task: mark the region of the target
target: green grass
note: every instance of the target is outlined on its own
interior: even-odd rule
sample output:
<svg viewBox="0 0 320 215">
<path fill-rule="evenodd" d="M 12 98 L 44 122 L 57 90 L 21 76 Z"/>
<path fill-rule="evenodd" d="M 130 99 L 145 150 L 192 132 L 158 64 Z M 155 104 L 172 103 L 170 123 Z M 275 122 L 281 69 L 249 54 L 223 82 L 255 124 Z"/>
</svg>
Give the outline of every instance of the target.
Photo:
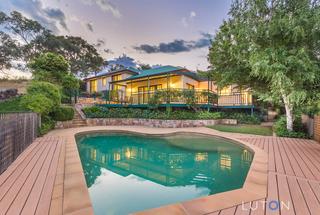
<svg viewBox="0 0 320 215">
<path fill-rule="evenodd" d="M 251 134 L 267 136 L 272 136 L 273 132 L 271 127 L 267 127 L 258 125 L 245 125 L 241 124 L 243 125 L 218 125 L 210 126 L 208 127 L 219 131 L 226 132 L 236 133 Z"/>
<path fill-rule="evenodd" d="M 20 98 L 19 97 L 17 98 L 11 99 L 7 101 L 3 102 L 0 102 L 0 112 L 24 112 L 28 110 L 25 107 L 21 106 L 20 102 Z"/>
</svg>

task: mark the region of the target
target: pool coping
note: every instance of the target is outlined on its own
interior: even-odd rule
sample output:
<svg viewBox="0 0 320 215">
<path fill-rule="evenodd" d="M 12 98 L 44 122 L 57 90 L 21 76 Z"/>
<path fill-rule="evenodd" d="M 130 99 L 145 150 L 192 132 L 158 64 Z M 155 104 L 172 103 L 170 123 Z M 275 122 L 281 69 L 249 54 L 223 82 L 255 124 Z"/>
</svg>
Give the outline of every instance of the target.
<svg viewBox="0 0 320 215">
<path fill-rule="evenodd" d="M 63 129 L 57 129 L 49 133 L 49 135 L 58 136 L 66 140 L 65 151 L 65 168 L 63 194 L 63 210 L 64 214 L 78 213 L 89 214 L 93 214 L 93 210 L 78 151 L 76 141 L 76 135 L 99 132 L 125 132 L 142 134 L 147 135 L 168 135 L 187 132 L 221 137 L 232 140 L 242 145 L 254 153 L 254 157 L 247 175 L 246 179 L 242 188 L 194 199 L 180 203 L 176 203 L 135 213 L 140 215 L 149 214 L 207 214 L 219 210 L 243 203 L 265 198 L 267 194 L 267 178 L 268 157 L 267 153 L 257 147 L 239 139 L 240 134 L 234 134 L 226 133 L 203 127 L 191 128 L 156 128 L 137 126 L 95 126 L 93 127 L 86 127 Z"/>
</svg>

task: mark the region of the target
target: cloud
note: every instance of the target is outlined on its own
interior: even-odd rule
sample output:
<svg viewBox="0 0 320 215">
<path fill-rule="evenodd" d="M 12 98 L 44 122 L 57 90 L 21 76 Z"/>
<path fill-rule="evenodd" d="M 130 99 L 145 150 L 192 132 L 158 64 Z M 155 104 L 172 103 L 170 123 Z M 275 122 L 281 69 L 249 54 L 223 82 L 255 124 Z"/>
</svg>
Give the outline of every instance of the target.
<svg viewBox="0 0 320 215">
<path fill-rule="evenodd" d="M 113 16 L 117 18 L 119 18 L 123 15 L 120 12 L 117 7 L 108 0 L 82 0 L 82 2 L 88 5 L 94 5 L 94 4 L 98 6 L 103 12 L 108 12 L 112 13 Z"/>
<path fill-rule="evenodd" d="M 91 23 L 87 23 L 86 26 L 89 31 L 93 32 L 94 31 L 93 28 L 93 24 Z"/>
<path fill-rule="evenodd" d="M 97 43 L 94 44 L 95 46 L 99 48 L 100 47 L 104 46 L 105 44 L 105 40 L 103 39 L 97 39 Z"/>
<path fill-rule="evenodd" d="M 189 25 L 189 24 L 186 17 L 183 17 L 181 20 L 181 22 L 184 27 L 188 27 Z"/>
<path fill-rule="evenodd" d="M 196 12 L 192 11 L 190 13 L 190 18 L 192 18 L 196 17 Z"/>
<path fill-rule="evenodd" d="M 111 49 L 107 48 L 105 48 L 105 43 L 106 45 L 105 39 L 97 39 L 96 43 L 94 43 L 94 46 L 99 50 L 103 52 L 103 53 L 112 54 L 114 53 Z"/>
<path fill-rule="evenodd" d="M 48 17 L 52 19 L 54 19 L 58 21 L 59 21 L 59 23 L 64 29 L 68 30 L 68 28 L 65 20 L 66 20 L 65 14 L 59 9 L 51 8 L 47 8 L 44 10 Z"/>
<path fill-rule="evenodd" d="M 19 12 L 22 12 L 28 15 L 33 19 L 39 22 L 46 27 L 54 32 L 59 32 L 59 30 L 57 24 L 58 24 L 66 30 L 68 30 L 68 28 L 66 22 L 66 18 L 64 12 L 57 8 L 55 8 L 43 7 L 42 2 L 39 0 L 26 1 L 24 0 L 12 0 L 11 2 Z"/>
<path fill-rule="evenodd" d="M 193 20 L 197 15 L 195 11 L 191 11 L 188 17 L 182 17 L 181 22 L 184 27 L 188 27 Z"/>
<path fill-rule="evenodd" d="M 188 41 L 180 39 L 175 39 L 174 41 L 166 43 L 159 43 L 158 45 L 154 45 L 144 44 L 138 46 L 132 47 L 136 50 L 146 53 L 150 54 L 153 53 L 171 53 L 188 52 L 195 49 L 201 48 L 208 47 L 211 45 L 212 35 L 211 35 L 207 33 L 201 33 L 201 38 L 197 39 L 199 40 L 194 40 Z"/>
<path fill-rule="evenodd" d="M 103 51 L 108 54 L 114 54 L 114 52 L 110 49 L 104 49 Z"/>
</svg>

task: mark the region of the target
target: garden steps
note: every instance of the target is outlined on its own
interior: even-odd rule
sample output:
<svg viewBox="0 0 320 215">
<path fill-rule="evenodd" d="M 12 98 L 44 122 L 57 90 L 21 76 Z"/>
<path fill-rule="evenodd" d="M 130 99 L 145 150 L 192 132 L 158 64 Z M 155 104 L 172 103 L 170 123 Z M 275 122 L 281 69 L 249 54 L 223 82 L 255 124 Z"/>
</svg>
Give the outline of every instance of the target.
<svg viewBox="0 0 320 215">
<path fill-rule="evenodd" d="M 74 117 L 72 121 L 72 127 L 78 127 L 87 126 L 87 124 L 86 120 L 82 118 L 77 109 L 75 107 L 74 112 Z"/>
</svg>

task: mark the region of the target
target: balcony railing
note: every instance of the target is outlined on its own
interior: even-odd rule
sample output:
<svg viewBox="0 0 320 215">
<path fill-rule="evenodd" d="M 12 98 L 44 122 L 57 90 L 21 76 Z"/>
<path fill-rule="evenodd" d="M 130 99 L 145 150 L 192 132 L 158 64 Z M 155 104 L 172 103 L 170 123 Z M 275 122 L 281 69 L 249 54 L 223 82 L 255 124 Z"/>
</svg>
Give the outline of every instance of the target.
<svg viewBox="0 0 320 215">
<path fill-rule="evenodd" d="M 213 104 L 217 102 L 216 98 L 218 98 L 214 92 L 205 90 L 199 90 L 177 89 L 162 89 L 160 90 L 144 92 L 140 92 L 130 93 L 130 95 L 125 95 L 124 91 L 119 90 L 115 90 L 107 92 L 107 100 L 110 102 L 132 104 L 169 104 L 167 103 L 174 104 Z"/>
<path fill-rule="evenodd" d="M 252 105 L 252 95 L 249 93 L 242 93 L 242 94 L 224 95 L 220 95 L 218 99 L 218 106 L 245 106 Z"/>
<path fill-rule="evenodd" d="M 122 90 L 117 90 L 105 91 L 97 95 L 84 97 L 85 98 L 80 97 L 79 100 L 80 103 L 94 103 L 103 104 L 107 103 L 112 104 L 121 104 L 125 105 L 134 104 L 147 104 L 151 105 L 168 104 L 208 104 L 222 107 L 225 106 L 247 106 L 252 105 L 252 95 L 249 93 L 242 93 L 230 95 L 221 95 L 217 96 L 213 91 L 201 90 L 175 89 L 163 89 L 154 91 L 129 93 L 129 94 Z"/>
</svg>

